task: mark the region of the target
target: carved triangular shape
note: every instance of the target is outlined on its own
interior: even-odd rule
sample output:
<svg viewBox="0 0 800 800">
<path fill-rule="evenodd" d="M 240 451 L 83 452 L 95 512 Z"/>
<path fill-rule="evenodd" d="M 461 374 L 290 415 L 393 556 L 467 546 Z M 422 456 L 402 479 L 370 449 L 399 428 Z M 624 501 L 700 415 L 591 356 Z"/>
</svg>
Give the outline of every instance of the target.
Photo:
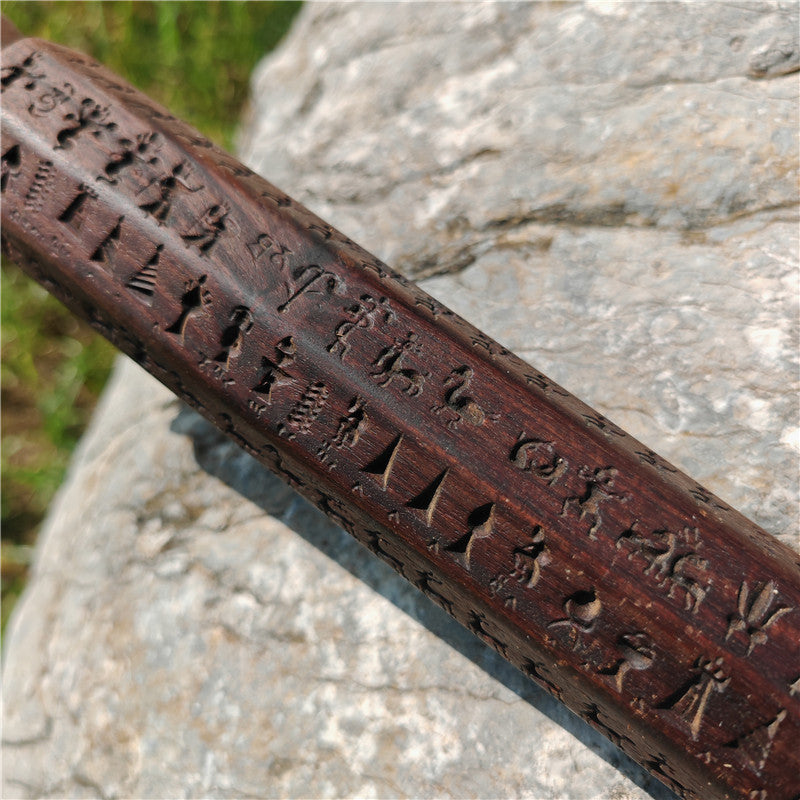
<svg viewBox="0 0 800 800">
<path fill-rule="evenodd" d="M 488 537 L 492 533 L 495 503 L 489 502 L 474 509 L 468 516 L 469 531 L 444 549 L 448 552 L 463 555 L 468 566 L 470 561 L 472 548 L 475 540 Z"/>
<path fill-rule="evenodd" d="M 407 507 L 413 508 L 425 512 L 426 523 L 430 525 L 440 496 L 442 491 L 443 484 L 449 470 L 445 469 L 429 484 L 416 496 L 406 503 Z"/>
<path fill-rule="evenodd" d="M 163 245 L 158 245 L 155 253 L 144 268 L 134 274 L 127 282 L 126 286 L 151 300 L 154 293 L 157 277 L 157 267 Z"/>
<path fill-rule="evenodd" d="M 376 457 L 363 467 L 360 471 L 377 476 L 383 489 L 386 489 L 399 448 L 403 438 L 402 434 L 395 438 L 391 444 L 387 447 Z"/>
</svg>

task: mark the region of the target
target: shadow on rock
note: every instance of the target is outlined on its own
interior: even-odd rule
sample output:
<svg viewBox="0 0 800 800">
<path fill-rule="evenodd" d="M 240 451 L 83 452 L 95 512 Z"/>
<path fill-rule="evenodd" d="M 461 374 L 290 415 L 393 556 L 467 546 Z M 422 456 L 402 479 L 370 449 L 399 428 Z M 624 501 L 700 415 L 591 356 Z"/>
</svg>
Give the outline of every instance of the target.
<svg viewBox="0 0 800 800">
<path fill-rule="evenodd" d="M 677 796 L 606 739 L 450 617 L 421 592 L 402 578 L 343 530 L 334 524 L 274 474 L 230 441 L 197 413 L 184 405 L 169 427 L 173 432 L 191 438 L 199 468 L 221 481 L 268 514 L 280 520 L 313 546 L 475 664 L 482 670 L 560 726 L 656 800 L 676 800 Z"/>
</svg>

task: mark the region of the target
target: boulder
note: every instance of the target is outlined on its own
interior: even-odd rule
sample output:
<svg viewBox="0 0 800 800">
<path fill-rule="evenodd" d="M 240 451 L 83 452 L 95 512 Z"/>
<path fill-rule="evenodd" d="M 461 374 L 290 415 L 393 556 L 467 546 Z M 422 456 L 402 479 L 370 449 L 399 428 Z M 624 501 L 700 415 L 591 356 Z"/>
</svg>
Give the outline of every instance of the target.
<svg viewBox="0 0 800 800">
<path fill-rule="evenodd" d="M 249 165 L 450 306 L 795 548 L 800 421 L 797 408 L 798 152 L 797 5 L 776 3 L 686 4 L 589 2 L 578 4 L 307 4 L 283 45 L 255 72 L 251 115 L 241 134 L 241 155 Z M 128 360 L 121 360 L 43 529 L 33 576 L 6 635 L 3 676 L 3 797 L 496 797 L 637 800 L 671 798 L 670 792 L 506 663 Z"/>
</svg>

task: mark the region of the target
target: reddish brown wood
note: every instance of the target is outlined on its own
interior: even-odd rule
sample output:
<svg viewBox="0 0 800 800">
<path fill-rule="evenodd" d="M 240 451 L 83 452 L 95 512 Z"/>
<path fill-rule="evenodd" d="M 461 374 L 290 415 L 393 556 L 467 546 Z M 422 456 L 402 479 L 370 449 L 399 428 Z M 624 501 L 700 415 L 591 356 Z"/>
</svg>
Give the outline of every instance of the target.
<svg viewBox="0 0 800 800">
<path fill-rule="evenodd" d="M 23 39 L 3 49 L 2 242 L 7 253 L 60 299 L 272 469 L 447 611 L 682 796 L 786 799 L 800 793 L 800 566 L 798 556 L 642 445 L 95 62 L 43 41 Z"/>
</svg>

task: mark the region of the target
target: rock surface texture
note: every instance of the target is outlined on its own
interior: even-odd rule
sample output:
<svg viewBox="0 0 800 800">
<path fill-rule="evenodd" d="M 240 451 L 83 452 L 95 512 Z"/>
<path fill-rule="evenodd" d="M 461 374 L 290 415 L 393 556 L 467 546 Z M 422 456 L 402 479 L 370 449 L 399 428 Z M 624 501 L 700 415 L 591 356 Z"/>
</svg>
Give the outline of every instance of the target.
<svg viewBox="0 0 800 800">
<path fill-rule="evenodd" d="M 795 548 L 800 548 L 796 527 L 800 425 L 796 401 L 798 340 L 798 20 L 796 3 L 588 3 L 308 5 L 279 52 L 262 64 L 254 80 L 254 108 L 241 141 L 244 158 L 255 169 L 473 322 Z M 385 797 L 670 798 L 671 794 L 467 632 L 132 364 L 122 361 L 48 520 L 30 586 L 7 635 L 4 669 L 3 797 Z"/>
</svg>

